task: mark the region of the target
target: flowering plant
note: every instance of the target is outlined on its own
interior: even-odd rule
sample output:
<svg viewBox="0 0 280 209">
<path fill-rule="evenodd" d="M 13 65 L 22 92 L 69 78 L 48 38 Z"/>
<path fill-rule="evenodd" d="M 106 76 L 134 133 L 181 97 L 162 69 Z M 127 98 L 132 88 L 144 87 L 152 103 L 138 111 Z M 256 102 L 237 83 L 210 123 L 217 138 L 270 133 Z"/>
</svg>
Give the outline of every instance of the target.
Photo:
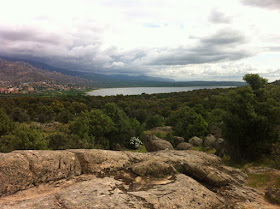
<svg viewBox="0 0 280 209">
<path fill-rule="evenodd" d="M 137 137 L 131 137 L 130 140 L 130 144 L 131 148 L 135 149 L 139 149 L 143 144 L 141 140 Z"/>
</svg>

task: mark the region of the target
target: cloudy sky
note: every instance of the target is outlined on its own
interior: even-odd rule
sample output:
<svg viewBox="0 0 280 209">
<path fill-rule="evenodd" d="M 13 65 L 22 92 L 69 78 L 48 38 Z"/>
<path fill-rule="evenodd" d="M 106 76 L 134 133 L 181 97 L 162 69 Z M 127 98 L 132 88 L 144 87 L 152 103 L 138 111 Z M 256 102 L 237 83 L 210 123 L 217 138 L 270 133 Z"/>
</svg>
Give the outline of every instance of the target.
<svg viewBox="0 0 280 209">
<path fill-rule="evenodd" d="M 26 58 L 43 62 L 57 67 L 80 71 L 90 71 L 102 73 L 120 73 L 134 75 L 144 75 L 172 78 L 178 80 L 241 80 L 243 75 L 247 73 L 258 73 L 272 81 L 280 78 L 280 0 L 139 0 L 0 0 L 1 5 L 0 16 L 0 55 Z"/>
</svg>

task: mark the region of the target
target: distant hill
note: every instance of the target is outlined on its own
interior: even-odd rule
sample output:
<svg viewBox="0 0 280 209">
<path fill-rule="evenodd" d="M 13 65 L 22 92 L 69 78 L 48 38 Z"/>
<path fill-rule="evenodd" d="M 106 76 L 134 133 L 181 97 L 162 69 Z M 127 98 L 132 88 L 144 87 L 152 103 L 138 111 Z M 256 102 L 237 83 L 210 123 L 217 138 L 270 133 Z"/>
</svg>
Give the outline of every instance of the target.
<svg viewBox="0 0 280 209">
<path fill-rule="evenodd" d="M 91 82 L 85 79 L 80 78 L 62 74 L 63 73 L 57 72 L 52 72 L 47 70 L 43 70 L 36 67 L 28 63 L 20 61 L 11 62 L 6 60 L 0 59 L 0 81 L 4 81 L 12 83 L 21 83 L 34 82 L 47 81 L 55 83 L 63 83 L 86 84 L 90 84 Z"/>
<path fill-rule="evenodd" d="M 279 85 L 280 85 L 280 80 L 277 80 L 273 82 L 270 84 Z"/>
<path fill-rule="evenodd" d="M 112 74 L 110 75 L 91 72 L 73 71 L 65 69 L 58 68 L 39 62 L 31 60 L 19 58 L 10 57 L 6 57 L 0 56 L 0 60 L 2 57 L 2 59 L 10 61 L 22 61 L 30 64 L 38 68 L 45 70 L 59 72 L 66 75 L 74 76 L 90 80 L 98 84 L 110 83 L 127 82 L 129 83 L 134 82 L 140 83 L 152 81 L 169 82 L 174 82 L 174 80 L 172 79 L 156 77 L 152 77 L 143 75 L 137 76 L 133 76 L 118 74 Z"/>
<path fill-rule="evenodd" d="M 39 62 L 26 59 L 17 58 L 11 57 L 6 57 L 0 56 L 0 60 L 2 58 L 14 62 L 21 63 L 25 62 L 26 67 L 29 62 L 29 68 L 33 67 L 35 69 L 36 67 L 36 75 L 28 74 L 25 75 L 25 78 L 19 78 L 16 80 L 28 80 L 27 77 L 29 76 L 34 80 L 38 79 L 44 75 L 52 79 L 59 80 L 65 82 L 72 82 L 85 84 L 89 82 L 92 86 L 101 88 L 120 87 L 169 87 L 208 86 L 243 86 L 247 84 L 245 82 L 225 81 L 192 81 L 178 82 L 171 79 L 156 77 L 144 76 L 146 75 L 135 76 L 119 74 L 108 75 L 91 72 L 86 72 L 74 71 L 58 68 Z"/>
</svg>

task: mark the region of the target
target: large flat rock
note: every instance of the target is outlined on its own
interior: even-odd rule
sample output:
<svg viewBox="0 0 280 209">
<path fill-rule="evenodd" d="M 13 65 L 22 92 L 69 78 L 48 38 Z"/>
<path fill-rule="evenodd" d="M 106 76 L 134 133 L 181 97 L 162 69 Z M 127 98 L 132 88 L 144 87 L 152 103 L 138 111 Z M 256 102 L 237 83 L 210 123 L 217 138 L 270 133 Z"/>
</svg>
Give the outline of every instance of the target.
<svg viewBox="0 0 280 209">
<path fill-rule="evenodd" d="M 76 150 L 54 151 L 41 151 L 29 150 L 27 151 L 16 151 L 9 153 L 0 153 L 0 202 L 0 208 L 98 208 L 241 208 L 247 204 L 262 208 L 259 198 L 261 194 L 254 190 L 243 185 L 247 176 L 239 170 L 223 165 L 220 158 L 214 155 L 192 150 L 179 151 L 175 150 L 167 150 L 148 153 L 123 152 L 103 150 Z"/>
</svg>

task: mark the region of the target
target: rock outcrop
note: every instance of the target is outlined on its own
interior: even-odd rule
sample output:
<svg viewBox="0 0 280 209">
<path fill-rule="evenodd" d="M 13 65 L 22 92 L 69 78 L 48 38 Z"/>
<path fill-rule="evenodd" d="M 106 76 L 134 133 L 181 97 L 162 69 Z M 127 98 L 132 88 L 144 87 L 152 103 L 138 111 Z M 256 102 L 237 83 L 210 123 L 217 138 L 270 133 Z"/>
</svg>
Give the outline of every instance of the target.
<svg viewBox="0 0 280 209">
<path fill-rule="evenodd" d="M 180 143 L 176 146 L 177 151 L 178 150 L 189 150 L 193 148 L 193 145 L 189 143 L 185 142 L 182 142 Z"/>
<path fill-rule="evenodd" d="M 190 145 L 191 143 L 192 145 L 197 147 L 202 146 L 203 142 L 203 139 L 202 139 L 198 137 L 195 136 L 193 137 L 189 140 Z"/>
<path fill-rule="evenodd" d="M 167 141 L 159 138 L 154 135 L 146 135 L 144 138 L 144 143 L 147 151 L 152 152 L 162 150 L 172 150 L 174 149 L 170 142 Z"/>
<path fill-rule="evenodd" d="M 259 198 L 261 194 L 251 188 L 244 186 L 246 175 L 239 170 L 223 165 L 219 157 L 201 152 L 192 150 L 180 151 L 168 150 L 146 153 L 124 152 L 100 150 L 76 150 L 54 151 L 16 151 L 9 153 L 0 153 L 0 208 L 6 209 L 33 208 L 84 208 L 153 208 L 157 209 L 172 208 L 240 208 L 246 207 L 253 208 L 264 208 Z"/>
<path fill-rule="evenodd" d="M 177 147 L 177 145 L 183 142 L 184 142 L 184 138 L 183 137 L 175 136 L 173 138 L 174 143 L 174 147 Z"/>
</svg>

